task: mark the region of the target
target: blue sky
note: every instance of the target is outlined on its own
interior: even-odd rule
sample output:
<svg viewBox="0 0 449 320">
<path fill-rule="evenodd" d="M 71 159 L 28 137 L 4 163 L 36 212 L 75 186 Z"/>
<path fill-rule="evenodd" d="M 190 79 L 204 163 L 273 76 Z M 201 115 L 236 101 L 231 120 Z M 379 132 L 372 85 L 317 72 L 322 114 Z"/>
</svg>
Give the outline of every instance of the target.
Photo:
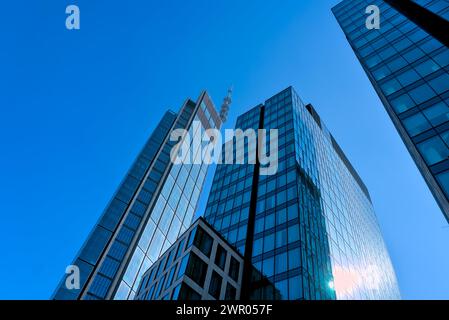
<svg viewBox="0 0 449 320">
<path fill-rule="evenodd" d="M 11 1 L 2 3 L 0 55 L 0 145 L 2 150 L 0 160 L 0 251 L 1 299 L 48 299 L 51 294 L 138 152 L 167 108 L 178 109 L 186 97 L 196 98 L 202 89 L 207 89 L 219 106 L 229 84 L 234 84 L 235 92 L 228 127 L 233 127 L 235 116 L 292 84 L 305 101 L 313 103 L 370 190 L 381 227 L 397 274 L 402 296 L 406 299 L 449 299 L 449 252 L 449 227 L 346 41 L 329 9 L 338 1 L 255 0 L 128 1 L 74 1 Z M 81 31 L 65 30 L 65 7 L 70 4 L 78 4 L 81 11 Z"/>
</svg>

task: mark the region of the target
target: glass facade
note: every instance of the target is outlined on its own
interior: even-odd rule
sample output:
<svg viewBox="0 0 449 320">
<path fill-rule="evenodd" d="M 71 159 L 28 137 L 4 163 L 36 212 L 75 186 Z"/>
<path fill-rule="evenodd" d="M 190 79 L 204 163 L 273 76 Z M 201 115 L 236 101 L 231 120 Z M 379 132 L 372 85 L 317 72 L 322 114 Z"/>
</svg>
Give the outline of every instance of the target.
<svg viewBox="0 0 449 320">
<path fill-rule="evenodd" d="M 207 93 L 203 92 L 196 103 L 188 99 L 178 114 L 167 112 L 116 193 L 73 264 L 79 267 L 81 274 L 81 288 L 77 290 L 68 290 L 65 285 L 66 275 L 55 292 L 54 299 L 133 299 L 142 275 L 177 239 L 179 234 L 186 230 L 191 224 L 207 171 L 207 164 L 171 164 L 170 155 L 173 148 L 180 141 L 171 141 L 170 135 L 173 130 L 180 129 L 188 130 L 191 136 L 210 128 L 220 128 L 221 122 Z M 193 156 L 198 156 L 198 151 L 193 147 Z"/>
<path fill-rule="evenodd" d="M 449 139 L 449 49 L 437 40 L 429 28 L 425 28 L 420 24 L 419 19 L 390 6 L 387 1 L 377 0 L 346 0 L 334 7 L 333 11 L 350 44 L 372 83 L 403 140 L 445 215 L 449 220 Z M 414 0 L 422 12 L 430 12 L 441 18 L 449 25 L 449 2 L 442 0 Z M 364 11 L 368 5 L 377 5 L 380 10 L 380 29 L 367 29 L 365 23 L 367 16 Z"/>
<path fill-rule="evenodd" d="M 254 299 L 396 299 L 400 297 L 393 268 L 386 250 L 367 189 L 311 105 L 305 105 L 292 88 L 288 88 L 238 118 L 236 127 L 242 129 L 278 129 L 278 172 L 274 175 L 260 175 L 260 164 L 222 164 L 217 167 L 205 213 L 205 219 L 227 239 L 245 258 L 246 265 L 242 285 L 242 297 Z M 249 154 L 246 147 L 245 158 Z"/>
</svg>

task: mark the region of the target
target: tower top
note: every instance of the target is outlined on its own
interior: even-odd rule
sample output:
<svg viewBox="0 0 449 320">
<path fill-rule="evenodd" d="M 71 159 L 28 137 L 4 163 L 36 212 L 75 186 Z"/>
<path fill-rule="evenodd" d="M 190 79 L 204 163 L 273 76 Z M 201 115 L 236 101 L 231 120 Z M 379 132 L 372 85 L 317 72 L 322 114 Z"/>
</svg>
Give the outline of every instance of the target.
<svg viewBox="0 0 449 320">
<path fill-rule="evenodd" d="M 227 95 L 223 100 L 223 102 L 220 111 L 220 117 L 222 121 L 222 122 L 226 122 L 227 120 L 228 115 L 230 106 L 232 102 L 233 85 L 228 90 Z"/>
</svg>

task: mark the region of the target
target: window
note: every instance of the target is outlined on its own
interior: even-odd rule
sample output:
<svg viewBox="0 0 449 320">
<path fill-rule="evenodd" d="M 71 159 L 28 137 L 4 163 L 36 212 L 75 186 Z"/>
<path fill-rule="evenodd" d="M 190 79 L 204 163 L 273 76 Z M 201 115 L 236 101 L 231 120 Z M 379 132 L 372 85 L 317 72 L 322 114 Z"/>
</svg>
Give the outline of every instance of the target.
<svg viewBox="0 0 449 320">
<path fill-rule="evenodd" d="M 432 125 L 436 126 L 441 124 L 449 120 L 449 108 L 444 102 L 440 102 L 436 104 L 423 111 L 424 115 L 425 115 Z"/>
<path fill-rule="evenodd" d="M 410 91 L 409 93 L 413 100 L 418 104 L 422 103 L 428 100 L 434 96 L 436 96 L 435 95 L 434 91 L 426 84 L 424 84 Z"/>
<path fill-rule="evenodd" d="M 174 260 L 178 259 L 181 255 L 183 251 L 184 241 L 185 243 L 185 238 L 180 241 L 177 249 L 176 256 Z"/>
<path fill-rule="evenodd" d="M 449 90 L 449 74 L 445 73 L 434 79 L 429 81 L 430 86 L 439 94 L 441 94 L 448 90 Z"/>
<path fill-rule="evenodd" d="M 399 114 L 408 110 L 415 106 L 414 102 L 413 101 L 408 94 L 404 94 L 395 99 L 391 101 L 391 104 L 395 111 Z"/>
<path fill-rule="evenodd" d="M 297 224 L 294 225 L 289 227 L 288 230 L 288 243 L 293 243 L 300 240 L 300 236 L 299 225 Z"/>
<path fill-rule="evenodd" d="M 163 286 L 166 276 L 166 274 L 164 274 L 164 276 L 162 278 L 159 282 L 156 292 L 155 291 L 154 299 L 157 299 L 161 294 Z"/>
<path fill-rule="evenodd" d="M 446 195 L 447 196 L 449 197 L 449 171 L 445 171 L 447 172 L 442 173 L 437 176 L 437 179 Z"/>
<path fill-rule="evenodd" d="M 263 273 L 266 277 L 270 277 L 274 275 L 274 257 L 273 257 L 263 260 Z"/>
<path fill-rule="evenodd" d="M 392 72 L 395 72 L 401 69 L 408 64 L 402 57 L 397 57 L 399 58 L 396 58 L 387 64 L 389 68 Z"/>
<path fill-rule="evenodd" d="M 288 300 L 288 279 L 278 282 L 275 283 L 275 286 L 277 290 L 275 290 L 275 300 Z"/>
<path fill-rule="evenodd" d="M 425 131 L 431 127 L 429 123 L 423 115 L 422 113 L 418 113 L 416 114 L 403 120 L 403 123 L 410 136 L 415 136 Z"/>
<path fill-rule="evenodd" d="M 176 269 L 177 265 L 177 264 L 173 266 L 170 271 L 167 279 L 166 288 L 170 287 L 172 285 Z"/>
<path fill-rule="evenodd" d="M 410 63 L 412 63 L 424 56 L 424 52 L 418 48 L 414 48 L 403 55 L 406 60 Z"/>
<path fill-rule="evenodd" d="M 265 230 L 267 230 L 274 227 L 275 225 L 275 214 L 273 214 L 275 213 L 271 214 L 265 217 Z"/>
<path fill-rule="evenodd" d="M 193 231 L 192 229 L 189 235 L 186 248 L 190 248 L 193 243 L 193 240 L 194 242 L 197 227 L 194 227 Z"/>
<path fill-rule="evenodd" d="M 262 232 L 264 229 L 264 218 L 262 217 L 263 218 L 258 218 L 255 223 L 255 234 Z"/>
<path fill-rule="evenodd" d="M 225 249 L 220 245 L 218 243 L 215 258 L 215 263 L 220 269 L 224 270 L 226 261 L 227 253 Z"/>
<path fill-rule="evenodd" d="M 186 275 L 190 278 L 201 287 L 203 287 L 206 274 L 207 270 L 207 264 L 200 258 L 194 253 L 190 253 L 190 257 L 189 262 L 186 269 Z"/>
<path fill-rule="evenodd" d="M 195 237 L 194 244 L 200 251 L 208 257 L 210 257 L 210 254 L 212 250 L 213 241 L 212 237 L 205 232 L 201 227 L 198 227 L 197 230 Z"/>
<path fill-rule="evenodd" d="M 283 246 L 287 245 L 287 230 L 285 229 L 281 230 L 276 232 L 276 248 L 279 248 Z"/>
<path fill-rule="evenodd" d="M 183 283 L 179 291 L 178 297 L 177 300 L 182 300 L 180 301 L 187 300 L 191 300 L 195 301 L 197 300 L 201 300 L 201 295 L 198 293 L 188 285 L 185 283 Z"/>
<path fill-rule="evenodd" d="M 402 85 L 404 87 L 409 85 L 414 82 L 415 82 L 420 79 L 420 76 L 412 69 L 410 69 L 398 75 L 397 78 Z"/>
<path fill-rule="evenodd" d="M 261 254 L 262 254 L 263 250 L 263 238 L 259 238 L 259 239 L 254 240 L 253 245 L 253 257 L 257 256 Z"/>
<path fill-rule="evenodd" d="M 302 288 L 302 281 L 300 276 L 296 276 L 289 279 L 289 300 L 295 300 L 299 299 L 303 297 Z"/>
<path fill-rule="evenodd" d="M 228 274 L 233 280 L 238 281 L 240 268 L 240 264 L 235 258 L 231 256 L 231 258 L 229 270 Z"/>
<path fill-rule="evenodd" d="M 209 294 L 213 297 L 218 300 L 220 297 L 221 288 L 222 284 L 222 278 L 217 272 L 213 271 L 211 278 L 211 281 L 209 287 Z"/>
<path fill-rule="evenodd" d="M 446 50 L 442 52 L 434 57 L 434 59 L 441 67 L 445 67 L 445 66 L 449 65 L 449 50 Z"/>
<path fill-rule="evenodd" d="M 301 263 L 301 255 L 300 248 L 295 248 L 297 249 L 289 250 L 288 253 L 288 262 L 289 270 L 292 270 L 300 267 Z"/>
<path fill-rule="evenodd" d="M 264 253 L 268 252 L 272 250 L 274 250 L 275 240 L 275 235 L 274 233 L 267 236 L 265 236 L 264 241 Z"/>
<path fill-rule="evenodd" d="M 284 253 L 276 255 L 275 258 L 275 262 L 276 274 L 279 274 L 287 271 L 288 270 L 287 267 L 288 261 L 286 252 L 284 252 Z"/>
<path fill-rule="evenodd" d="M 276 220 L 277 225 L 279 225 L 285 223 L 287 220 L 287 211 L 284 207 L 284 209 L 280 209 L 280 210 L 276 212 Z"/>
<path fill-rule="evenodd" d="M 443 142 L 439 136 L 436 136 L 421 143 L 417 145 L 418 148 L 428 165 L 432 165 L 444 160 L 449 157 L 449 151 L 447 147 Z"/>
<path fill-rule="evenodd" d="M 236 298 L 236 288 L 229 283 L 227 283 L 225 296 L 225 300 L 235 300 Z"/>
<path fill-rule="evenodd" d="M 184 275 L 187 265 L 189 259 L 189 255 L 186 255 L 182 260 L 180 264 L 180 266 L 177 275 L 177 279 L 178 279 Z"/>
<path fill-rule="evenodd" d="M 423 77 L 424 77 L 438 70 L 439 68 L 439 66 L 432 60 L 430 59 L 423 62 L 417 66 L 415 68 L 418 73 Z"/>
</svg>

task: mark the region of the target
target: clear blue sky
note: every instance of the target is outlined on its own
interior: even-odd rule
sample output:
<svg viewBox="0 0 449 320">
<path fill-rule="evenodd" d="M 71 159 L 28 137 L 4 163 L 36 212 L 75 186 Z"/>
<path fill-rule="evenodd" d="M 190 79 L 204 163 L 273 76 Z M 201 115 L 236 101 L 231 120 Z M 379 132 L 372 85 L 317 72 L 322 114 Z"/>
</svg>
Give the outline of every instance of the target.
<svg viewBox="0 0 449 320">
<path fill-rule="evenodd" d="M 2 2 L 0 21 L 1 38 L 0 47 L 0 182 L 0 273 L 1 277 L 0 298 L 48 299 L 66 268 L 72 260 L 130 165 L 165 110 L 170 107 L 177 110 L 186 97 L 196 98 L 202 88 L 208 89 L 218 106 L 229 84 L 234 84 L 235 94 L 228 126 L 232 128 L 236 115 L 292 84 L 306 102 L 312 102 L 368 186 L 398 278 L 403 299 L 449 299 L 449 228 L 441 213 L 329 10 L 337 1 L 260 0 L 120 1 L 30 1 Z M 76 3 L 81 9 L 81 31 L 65 30 L 65 6 Z"/>
</svg>

